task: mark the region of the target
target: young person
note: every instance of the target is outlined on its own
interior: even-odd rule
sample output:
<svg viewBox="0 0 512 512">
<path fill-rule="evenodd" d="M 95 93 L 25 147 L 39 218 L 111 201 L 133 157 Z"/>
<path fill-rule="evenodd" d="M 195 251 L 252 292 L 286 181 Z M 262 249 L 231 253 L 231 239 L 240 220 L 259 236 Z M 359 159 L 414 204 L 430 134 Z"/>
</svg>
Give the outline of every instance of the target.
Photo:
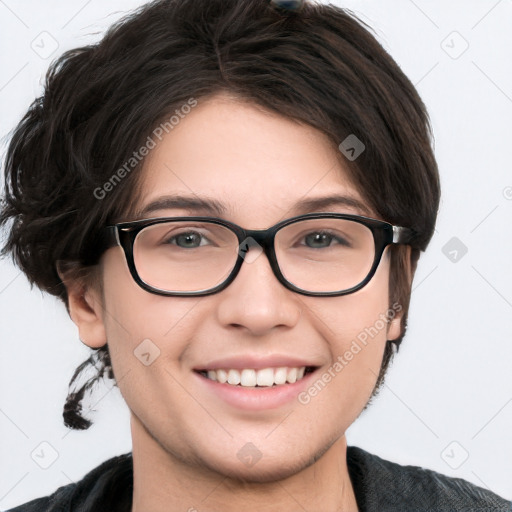
<svg viewBox="0 0 512 512">
<path fill-rule="evenodd" d="M 439 181 L 427 113 L 414 87 L 361 22 L 340 8 L 306 3 L 259 0 L 158 0 L 113 26 L 99 44 L 69 51 L 50 68 L 44 95 L 33 104 L 13 135 L 5 160 L 6 194 L 0 224 L 11 224 L 4 251 L 12 254 L 31 282 L 62 300 L 93 356 L 77 369 L 64 410 L 65 424 L 81 430 L 91 426 L 81 410 L 82 397 L 103 374 L 115 379 L 130 410 L 133 452 L 108 460 L 77 483 L 59 488 L 54 494 L 17 507 L 14 511 L 101 510 L 142 512 L 259 510 L 384 511 L 512 510 L 511 503 L 468 482 L 418 467 L 397 465 L 346 443 L 345 432 L 379 390 L 392 356 L 404 338 L 413 276 L 419 256 L 432 238 L 439 204 Z M 93 365 L 99 374 L 84 383 L 81 377 Z M 371 339 L 361 334 L 373 328 Z"/>
</svg>

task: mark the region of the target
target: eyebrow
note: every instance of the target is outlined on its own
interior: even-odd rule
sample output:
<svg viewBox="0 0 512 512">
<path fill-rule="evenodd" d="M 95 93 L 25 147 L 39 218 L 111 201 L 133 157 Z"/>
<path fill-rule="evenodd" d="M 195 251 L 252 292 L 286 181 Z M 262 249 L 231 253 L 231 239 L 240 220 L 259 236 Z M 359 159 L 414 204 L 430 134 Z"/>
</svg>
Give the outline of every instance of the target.
<svg viewBox="0 0 512 512">
<path fill-rule="evenodd" d="M 228 211 L 228 207 L 218 200 L 207 198 L 201 198 L 197 196 L 191 196 L 173 195 L 160 197 L 146 205 L 135 214 L 136 218 L 143 218 L 156 211 L 168 209 L 184 209 L 188 210 L 192 213 L 203 213 L 220 217 Z M 289 211 L 294 215 L 298 215 L 327 209 L 334 206 L 348 207 L 356 210 L 361 214 L 368 216 L 372 215 L 370 209 L 362 202 L 354 197 L 339 195 L 331 195 L 323 197 L 304 199 L 296 203 Z"/>
<path fill-rule="evenodd" d="M 136 212 L 135 216 L 138 218 L 142 218 L 155 211 L 167 209 L 184 209 L 196 212 L 202 212 L 219 216 L 223 215 L 227 210 L 226 206 L 217 200 L 206 198 L 200 198 L 196 196 L 177 196 L 164 196 L 159 198 L 143 207 L 142 209 Z"/>
<path fill-rule="evenodd" d="M 333 206 L 339 206 L 352 208 L 356 210 L 360 213 L 369 216 L 371 215 L 371 210 L 361 201 L 354 197 L 339 195 L 332 195 L 330 196 L 307 199 L 301 201 L 294 206 L 293 211 L 300 215 L 301 214 L 315 211 L 324 210 Z"/>
</svg>

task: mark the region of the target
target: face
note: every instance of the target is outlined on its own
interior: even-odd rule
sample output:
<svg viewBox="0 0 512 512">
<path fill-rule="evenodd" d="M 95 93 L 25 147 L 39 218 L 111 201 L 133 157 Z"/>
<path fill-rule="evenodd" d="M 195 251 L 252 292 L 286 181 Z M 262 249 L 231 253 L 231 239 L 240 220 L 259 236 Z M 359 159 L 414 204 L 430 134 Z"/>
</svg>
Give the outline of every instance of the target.
<svg viewBox="0 0 512 512">
<path fill-rule="evenodd" d="M 340 438 L 366 405 L 378 376 L 386 340 L 400 336 L 400 314 L 396 314 L 383 329 L 383 316 L 388 310 L 389 261 L 386 250 L 374 278 L 359 292 L 339 297 L 309 297 L 292 292 L 277 281 L 264 254 L 244 264 L 235 280 L 224 291 L 204 297 L 165 297 L 146 292 L 132 280 L 121 247 L 110 248 L 102 257 L 103 295 L 89 289 L 85 296 L 92 309 L 87 316 L 72 306 L 72 317 L 79 326 L 81 339 L 96 348 L 108 341 L 114 372 L 120 389 L 132 413 L 133 443 L 144 443 L 198 471 L 212 471 L 256 481 L 273 480 L 291 475 L 310 465 Z M 264 229 L 297 214 L 303 201 L 337 194 L 365 202 L 349 180 L 336 151 L 321 132 L 224 96 L 217 96 L 196 106 L 150 153 L 144 169 L 142 193 L 136 198 L 138 210 L 166 196 L 175 195 L 214 200 L 226 207 L 221 217 L 248 229 Z M 230 369 L 305 366 L 316 368 L 294 384 L 248 389 L 215 382 L 198 373 L 198 369 Z M 213 215 L 205 210 L 159 207 L 144 217 Z M 366 211 L 338 203 L 316 211 L 373 215 L 370 208 Z M 373 327 L 364 345 L 360 334 Z M 256 464 L 246 464 L 247 456 L 259 459 Z"/>
</svg>

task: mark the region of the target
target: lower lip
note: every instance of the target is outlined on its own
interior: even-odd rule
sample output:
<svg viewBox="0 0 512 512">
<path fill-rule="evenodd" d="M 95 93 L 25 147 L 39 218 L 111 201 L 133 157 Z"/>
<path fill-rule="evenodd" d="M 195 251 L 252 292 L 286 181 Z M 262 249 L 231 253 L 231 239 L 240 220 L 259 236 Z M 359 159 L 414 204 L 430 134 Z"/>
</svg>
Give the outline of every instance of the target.
<svg viewBox="0 0 512 512">
<path fill-rule="evenodd" d="M 299 393 L 300 393 L 309 386 L 316 373 L 316 370 L 307 374 L 300 380 L 292 384 L 289 383 L 270 387 L 257 387 L 255 388 L 231 385 L 226 383 L 222 383 L 212 380 L 197 372 L 194 373 L 209 392 L 213 393 L 230 405 L 239 409 L 256 411 L 261 410 L 274 409 L 282 406 L 296 399 Z"/>
</svg>

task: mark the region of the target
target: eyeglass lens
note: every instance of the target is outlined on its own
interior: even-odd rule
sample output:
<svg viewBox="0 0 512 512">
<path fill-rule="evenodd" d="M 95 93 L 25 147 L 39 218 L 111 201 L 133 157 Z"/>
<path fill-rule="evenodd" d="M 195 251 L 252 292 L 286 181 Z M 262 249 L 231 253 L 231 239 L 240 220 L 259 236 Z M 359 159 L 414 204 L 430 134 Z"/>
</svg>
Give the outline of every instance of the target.
<svg viewBox="0 0 512 512">
<path fill-rule="evenodd" d="M 140 278 L 150 286 L 167 292 L 187 292 L 204 291 L 215 287 L 227 279 L 235 265 L 239 254 L 239 243 L 237 235 L 227 227 L 218 224 L 202 221 L 172 221 L 148 226 L 139 232 L 134 242 L 134 263 Z M 275 239 L 275 250 L 279 267 L 285 279 L 297 287 L 310 292 L 336 292 L 354 287 L 366 278 L 374 261 L 375 249 L 372 231 L 365 225 L 352 220 L 323 218 L 304 220 L 286 225 L 277 232 Z"/>
</svg>

